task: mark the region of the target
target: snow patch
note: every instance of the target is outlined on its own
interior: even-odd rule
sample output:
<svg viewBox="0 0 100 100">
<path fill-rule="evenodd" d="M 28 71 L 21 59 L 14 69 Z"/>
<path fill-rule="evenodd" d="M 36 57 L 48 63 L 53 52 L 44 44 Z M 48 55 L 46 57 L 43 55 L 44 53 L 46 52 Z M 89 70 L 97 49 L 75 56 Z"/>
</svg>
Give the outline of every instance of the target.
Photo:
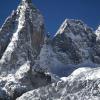
<svg viewBox="0 0 100 100">
<path fill-rule="evenodd" d="M 97 40 L 100 39 L 100 24 L 98 28 L 95 32 L 95 33 L 97 36 Z"/>
</svg>

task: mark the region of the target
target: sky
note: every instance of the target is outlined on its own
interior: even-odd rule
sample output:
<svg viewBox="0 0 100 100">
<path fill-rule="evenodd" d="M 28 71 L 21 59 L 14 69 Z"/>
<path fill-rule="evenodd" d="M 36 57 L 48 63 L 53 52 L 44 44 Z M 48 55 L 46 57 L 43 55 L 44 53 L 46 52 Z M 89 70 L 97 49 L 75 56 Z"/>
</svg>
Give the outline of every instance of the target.
<svg viewBox="0 0 100 100">
<path fill-rule="evenodd" d="M 45 21 L 46 29 L 46 31 L 52 33 L 50 34 L 55 34 L 56 32 L 59 28 L 62 23 L 65 19 L 65 18 L 72 19 L 79 19 L 83 21 L 89 26 L 93 28 L 94 30 L 97 29 L 97 28 L 100 23 L 100 0 L 32 0 L 34 5 L 39 9 L 44 17 Z M 13 9 L 16 9 L 20 1 L 21 0 L 1 0 L 0 3 L 0 26 L 1 26 L 7 17 L 8 16 L 10 15 Z"/>
</svg>

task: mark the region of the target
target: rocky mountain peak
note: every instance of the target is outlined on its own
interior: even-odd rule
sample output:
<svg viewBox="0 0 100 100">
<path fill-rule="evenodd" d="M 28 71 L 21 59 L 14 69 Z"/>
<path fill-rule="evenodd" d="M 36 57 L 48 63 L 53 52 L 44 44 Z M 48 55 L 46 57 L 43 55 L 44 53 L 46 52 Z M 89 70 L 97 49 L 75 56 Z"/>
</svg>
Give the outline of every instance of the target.
<svg viewBox="0 0 100 100">
<path fill-rule="evenodd" d="M 39 10 L 34 7 L 31 1 L 32 0 L 22 0 L 17 9 L 18 10 L 13 11 L 11 15 L 6 19 L 4 23 L 0 29 L 0 80 L 1 78 L 0 83 L 1 85 L 4 79 L 5 82 L 3 86 L 0 85 L 1 88 L 5 88 L 4 92 L 7 97 L 6 99 L 6 96 L 1 96 L 1 93 L 0 96 L 0 98 L 4 98 L 1 100 L 15 100 L 15 99 L 26 91 L 43 86 L 47 85 L 47 84 L 51 83 L 51 77 L 43 72 L 35 71 L 33 68 L 34 63 L 41 50 L 42 46 L 44 42 L 44 31 L 45 33 L 44 21 L 43 17 Z M 0 91 L 0 93 L 3 92 L 1 91 Z M 10 99 L 7 99 L 9 98 L 10 96 Z"/>
<path fill-rule="evenodd" d="M 22 0 L 22 1 L 21 5 L 20 3 L 16 11 L 14 11 L 10 17 L 8 17 L 0 31 L 0 52 L 1 56 L 0 65 L 1 70 L 7 73 L 8 72 L 13 70 L 15 71 L 14 69 L 18 68 L 22 65 L 27 61 L 30 61 L 32 65 L 34 63 L 34 59 L 39 53 L 41 49 L 41 47 L 44 41 L 44 21 L 43 17 L 39 11 L 38 9 L 34 8 L 33 4 L 32 4 L 31 0 Z M 16 68 L 14 67 L 11 66 L 16 66 Z"/>
<path fill-rule="evenodd" d="M 56 36 L 57 34 L 68 33 L 72 33 L 76 35 L 79 34 L 79 29 L 80 31 L 83 30 L 85 31 L 90 30 L 92 33 L 92 29 L 88 27 L 85 23 L 80 20 L 74 19 L 65 19 L 65 20 L 62 24 L 58 31 L 57 30 Z"/>
<path fill-rule="evenodd" d="M 21 2 L 18 7 L 17 9 L 17 13 L 20 13 L 23 9 L 23 14 L 25 12 L 30 13 L 35 12 L 39 12 L 39 10 L 33 5 L 32 0 L 21 0 Z"/>
<path fill-rule="evenodd" d="M 95 36 L 94 31 L 83 22 L 81 20 L 71 19 L 66 19 L 61 26 L 57 32 L 55 36 L 56 36 L 60 34 L 64 35 L 69 38 L 73 40 L 72 41 L 76 42 L 77 44 L 79 41 L 79 45 L 83 47 L 84 47 L 84 45 L 92 46 L 92 45 L 96 40 L 96 34 Z"/>
<path fill-rule="evenodd" d="M 33 5 L 32 0 L 21 0 L 21 5 L 26 6 L 24 5 L 31 6 Z"/>
<path fill-rule="evenodd" d="M 100 40 L 100 24 L 98 28 L 95 32 L 95 33 L 97 36 L 97 40 Z"/>
<path fill-rule="evenodd" d="M 20 0 L 23 2 L 28 3 L 32 3 L 32 0 Z"/>
<path fill-rule="evenodd" d="M 91 55 L 90 53 L 91 49 L 94 45 L 96 42 L 96 36 L 93 30 L 89 27 L 83 22 L 79 20 L 71 19 L 66 19 L 61 26 L 57 32 L 53 39 L 53 43 L 54 49 L 56 52 L 61 52 L 65 53 L 66 56 L 67 54 L 67 59 L 69 63 L 79 64 L 80 63 L 88 60 L 91 59 L 90 55 Z M 65 62 L 67 62 L 66 60 Z"/>
</svg>

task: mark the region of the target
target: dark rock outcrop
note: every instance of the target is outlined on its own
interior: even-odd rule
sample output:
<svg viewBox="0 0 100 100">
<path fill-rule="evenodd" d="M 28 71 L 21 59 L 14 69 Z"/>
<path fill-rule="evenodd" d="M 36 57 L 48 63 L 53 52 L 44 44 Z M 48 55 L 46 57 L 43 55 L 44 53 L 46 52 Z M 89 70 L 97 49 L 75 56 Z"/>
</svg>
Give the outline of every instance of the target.
<svg viewBox="0 0 100 100">
<path fill-rule="evenodd" d="M 53 39 L 53 43 L 52 41 L 53 47 L 55 52 L 59 55 L 59 52 L 61 52 L 65 53 L 68 57 L 70 62 L 68 63 L 71 64 L 78 64 L 86 61 L 89 60 L 91 61 L 92 49 L 96 43 L 96 36 L 91 28 L 90 28 L 81 21 L 80 20 L 76 20 L 66 19 L 58 31 Z M 65 61 L 66 63 L 66 58 Z"/>
</svg>

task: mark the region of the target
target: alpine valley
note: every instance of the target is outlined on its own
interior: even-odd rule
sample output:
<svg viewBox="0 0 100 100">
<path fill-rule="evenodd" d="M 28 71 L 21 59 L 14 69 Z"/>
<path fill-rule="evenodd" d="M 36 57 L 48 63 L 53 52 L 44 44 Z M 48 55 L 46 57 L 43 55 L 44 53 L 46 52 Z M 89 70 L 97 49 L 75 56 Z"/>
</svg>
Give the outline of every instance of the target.
<svg viewBox="0 0 100 100">
<path fill-rule="evenodd" d="M 39 10 L 32 4 L 32 0 L 21 0 L 20 4 L 15 11 L 12 11 L 11 15 L 6 19 L 4 23 L 0 29 L 0 100 L 100 100 L 100 25 L 96 31 L 94 31 L 81 20 L 71 19 L 65 19 L 61 26 L 52 38 L 50 34 L 46 33 L 44 19 Z"/>
</svg>

